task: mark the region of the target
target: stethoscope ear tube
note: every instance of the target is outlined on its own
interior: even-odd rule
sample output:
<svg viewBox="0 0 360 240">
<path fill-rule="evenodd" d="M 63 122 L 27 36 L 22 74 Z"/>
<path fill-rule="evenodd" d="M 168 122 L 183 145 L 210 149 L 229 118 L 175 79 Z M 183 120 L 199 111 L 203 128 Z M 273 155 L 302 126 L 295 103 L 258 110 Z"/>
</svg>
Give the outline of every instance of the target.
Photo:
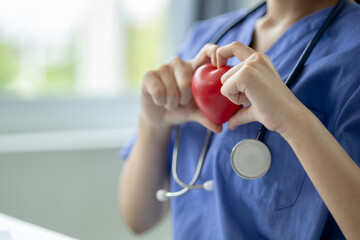
<svg viewBox="0 0 360 240">
<path fill-rule="evenodd" d="M 192 187 L 191 188 L 187 187 L 184 187 L 184 188 L 176 192 L 168 192 L 167 190 L 163 189 L 159 189 L 156 193 L 156 197 L 158 201 L 164 202 L 170 198 L 178 197 L 185 194 L 186 193 L 191 189 L 196 189 Z M 210 180 L 208 181 L 207 181 L 202 185 L 201 185 L 203 189 L 209 191 L 213 191 L 214 189 L 214 181 Z"/>
<path fill-rule="evenodd" d="M 178 197 L 186 193 L 191 189 L 188 188 L 184 188 L 179 191 L 175 192 L 169 192 L 164 189 L 159 189 L 156 193 L 156 197 L 158 201 L 164 202 L 170 198 Z"/>
</svg>

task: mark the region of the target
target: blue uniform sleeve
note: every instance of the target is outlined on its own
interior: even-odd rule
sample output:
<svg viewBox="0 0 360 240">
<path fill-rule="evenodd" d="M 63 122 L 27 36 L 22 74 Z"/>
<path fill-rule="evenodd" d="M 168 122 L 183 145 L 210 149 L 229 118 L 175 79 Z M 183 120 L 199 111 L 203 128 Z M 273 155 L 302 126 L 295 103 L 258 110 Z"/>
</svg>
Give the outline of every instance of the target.
<svg viewBox="0 0 360 240">
<path fill-rule="evenodd" d="M 134 134 L 133 136 L 127 145 L 122 150 L 121 149 L 119 154 L 122 159 L 126 160 L 129 156 L 134 145 L 137 139 L 137 134 Z M 171 163 L 173 148 L 176 131 L 175 127 L 172 132 L 170 146 L 169 144 L 168 154 L 167 159 L 168 157 L 168 171 L 171 171 Z M 149 144 L 151 144 L 150 142 Z"/>
<path fill-rule="evenodd" d="M 130 140 L 127 144 L 123 149 L 121 149 L 119 154 L 122 159 L 126 159 L 128 158 L 133 147 L 135 143 L 137 138 L 137 134 L 134 134 Z"/>
</svg>

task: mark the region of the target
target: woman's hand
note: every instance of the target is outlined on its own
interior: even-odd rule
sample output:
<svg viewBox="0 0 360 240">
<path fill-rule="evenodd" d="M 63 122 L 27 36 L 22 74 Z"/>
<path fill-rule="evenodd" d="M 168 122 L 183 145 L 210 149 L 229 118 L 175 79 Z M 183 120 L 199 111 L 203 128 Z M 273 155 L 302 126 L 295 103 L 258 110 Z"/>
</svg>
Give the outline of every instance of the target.
<svg viewBox="0 0 360 240">
<path fill-rule="evenodd" d="M 228 59 L 235 56 L 242 62 L 234 67 L 224 74 L 221 80 L 223 84 L 221 91 L 223 95 L 236 104 L 249 105 L 240 109 L 229 121 L 229 128 L 232 129 L 239 125 L 254 121 L 258 121 L 265 125 L 270 130 L 279 132 L 281 134 L 285 134 L 294 118 L 298 116 L 299 111 L 308 111 L 292 93 L 282 80 L 268 56 L 257 52 L 239 42 L 233 42 L 233 43 L 217 49 L 216 58 L 218 68 L 226 64 Z"/>
<path fill-rule="evenodd" d="M 192 95 L 192 77 L 196 69 L 203 64 L 211 62 L 215 64 L 215 57 L 218 46 L 211 44 L 206 44 L 195 58 L 188 62 L 184 62 L 179 58 L 175 58 L 168 64 L 161 66 L 157 71 L 150 71 L 146 73 L 143 79 L 141 95 L 142 104 L 140 117 L 148 124 L 154 127 L 161 128 L 168 128 L 175 124 L 179 124 L 190 121 L 195 121 L 200 123 L 207 128 L 215 132 L 220 132 L 222 127 L 210 121 L 197 107 Z"/>
</svg>

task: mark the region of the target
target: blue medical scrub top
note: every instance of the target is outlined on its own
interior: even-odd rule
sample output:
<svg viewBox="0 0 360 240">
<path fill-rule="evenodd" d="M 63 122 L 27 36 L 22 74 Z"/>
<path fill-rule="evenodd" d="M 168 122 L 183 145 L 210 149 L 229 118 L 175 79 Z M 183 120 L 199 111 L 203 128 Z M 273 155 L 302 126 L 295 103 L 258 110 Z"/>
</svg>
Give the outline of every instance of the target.
<svg viewBox="0 0 360 240">
<path fill-rule="evenodd" d="M 238 176 L 232 169 L 230 162 L 230 154 L 233 147 L 241 140 L 256 137 L 260 124 L 256 122 L 239 126 L 233 131 L 229 130 L 226 123 L 222 132 L 213 136 L 198 183 L 200 184 L 208 180 L 214 180 L 215 186 L 213 193 L 203 190 L 192 190 L 182 196 L 171 200 L 171 208 L 174 239 L 198 240 L 203 239 L 277 239 L 344 239 L 341 232 L 290 146 L 278 133 L 268 131 L 264 141 L 270 149 L 272 157 L 271 167 L 266 175 L 256 180 L 245 180 Z M 360 25 L 360 5 L 353 3 L 347 3 L 345 8 L 330 27 L 324 34 L 307 61 L 301 75 L 291 89 L 298 99 L 316 115 L 334 136 L 359 166 L 360 160 Z M 304 18 L 292 25 L 266 53 L 272 60 L 281 77 L 285 80 L 296 63 L 306 45 L 312 38 L 333 8 L 328 8 Z M 179 153 L 178 175 L 184 181 L 189 183 L 194 174 L 207 129 L 196 123 L 187 123 L 182 125 Z M 216 18 L 197 23 L 190 32 L 179 54 L 182 59 L 187 60 L 192 59 L 201 48 L 219 31 L 228 23 L 245 14 L 244 10 L 220 16 Z M 256 20 L 265 13 L 267 7 L 263 7 L 247 18 L 244 22 L 227 33 L 218 45 L 224 45 L 237 41 L 250 45 Z M 171 191 L 177 191 L 181 189 L 171 176 Z M 229 61 L 230 66 L 240 62 L 234 58 Z"/>
</svg>

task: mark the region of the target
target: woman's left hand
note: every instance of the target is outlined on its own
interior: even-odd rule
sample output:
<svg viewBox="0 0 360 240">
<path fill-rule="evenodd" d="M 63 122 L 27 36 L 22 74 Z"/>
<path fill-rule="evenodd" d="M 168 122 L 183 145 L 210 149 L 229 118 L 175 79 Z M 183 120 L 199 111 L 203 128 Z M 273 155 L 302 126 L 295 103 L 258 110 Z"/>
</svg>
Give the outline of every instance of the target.
<svg viewBox="0 0 360 240">
<path fill-rule="evenodd" d="M 288 88 L 282 80 L 269 57 L 252 49 L 239 42 L 234 42 L 230 44 L 219 48 L 216 53 L 216 63 L 218 67 L 226 65 L 228 59 L 235 56 L 242 62 L 235 66 L 222 76 L 221 80 L 223 84 L 221 89 L 221 93 L 234 103 L 248 106 L 242 108 L 229 119 L 229 128 L 234 129 L 239 125 L 255 121 L 261 122 L 268 130 L 276 131 L 281 134 L 285 134 L 290 125 L 299 115 L 299 111 L 304 111 L 305 107 L 301 103 Z"/>
</svg>

